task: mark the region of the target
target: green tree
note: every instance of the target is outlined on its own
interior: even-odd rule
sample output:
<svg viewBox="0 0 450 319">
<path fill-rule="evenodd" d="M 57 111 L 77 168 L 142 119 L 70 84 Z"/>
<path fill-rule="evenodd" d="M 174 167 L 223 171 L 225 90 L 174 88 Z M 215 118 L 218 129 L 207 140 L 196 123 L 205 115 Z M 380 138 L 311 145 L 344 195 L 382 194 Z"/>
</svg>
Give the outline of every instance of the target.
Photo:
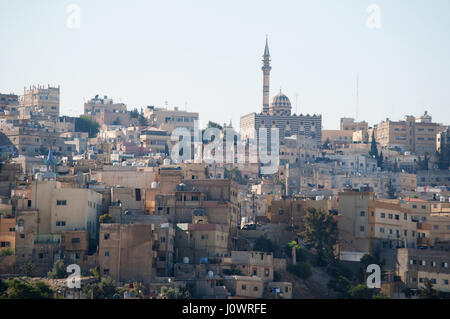
<svg viewBox="0 0 450 319">
<path fill-rule="evenodd" d="M 269 252 L 275 253 L 279 248 L 278 245 L 266 237 L 264 236 L 259 236 L 255 241 L 253 248 L 254 251 Z"/>
<path fill-rule="evenodd" d="M 292 273 L 296 276 L 304 280 L 305 280 L 311 277 L 312 273 L 312 270 L 310 265 L 306 262 L 300 262 L 294 265 L 289 265 L 288 267 L 288 271 Z"/>
<path fill-rule="evenodd" d="M 170 288 L 163 286 L 161 289 L 160 296 L 164 298 L 171 299 L 190 299 L 192 296 L 188 289 L 182 288 Z"/>
<path fill-rule="evenodd" d="M 91 271 L 94 277 L 98 278 L 99 279 L 101 278 L 100 269 L 100 268 L 101 267 L 97 266 L 93 268 L 92 267 Z"/>
<path fill-rule="evenodd" d="M 33 285 L 16 279 L 9 282 L 10 291 L 8 295 L 8 299 L 49 299 L 53 297 L 53 292 L 50 287 L 46 284 L 42 282 L 38 282 Z"/>
<path fill-rule="evenodd" d="M 336 244 L 338 232 L 336 222 L 332 215 L 322 210 L 317 210 L 314 208 L 308 208 L 306 213 L 303 218 L 303 222 L 305 229 L 301 234 L 301 236 L 305 242 L 311 244 L 315 249 L 317 253 L 317 264 L 322 266 L 330 264 L 334 261 L 334 245 Z"/>
<path fill-rule="evenodd" d="M 0 252 L 0 256 L 9 256 L 13 255 L 13 250 L 10 248 L 3 248 Z"/>
<path fill-rule="evenodd" d="M 372 299 L 376 293 L 375 289 L 368 288 L 367 285 L 363 284 L 359 284 L 354 286 L 350 287 L 349 291 L 349 295 L 351 299 Z"/>
<path fill-rule="evenodd" d="M 296 255 L 296 260 L 297 262 L 301 262 L 306 261 L 306 259 L 307 257 L 305 252 L 301 247 L 296 241 L 292 241 L 288 243 L 285 248 L 286 255 L 291 258 L 292 258 L 292 251 L 293 247 L 295 247 Z"/>
<path fill-rule="evenodd" d="M 338 298 L 349 298 L 349 291 L 351 287 L 351 283 L 349 279 L 344 276 L 341 275 L 331 280 L 327 283 L 327 288 L 334 290 L 337 294 Z"/>
<path fill-rule="evenodd" d="M 437 151 L 438 163 L 438 168 L 442 170 L 448 170 L 450 165 L 450 145 L 445 143 L 442 143 L 440 147 L 440 151 L 438 153 Z"/>
<path fill-rule="evenodd" d="M 331 142 L 329 138 L 328 137 L 322 145 L 322 149 L 328 150 L 331 149 Z"/>
<path fill-rule="evenodd" d="M 65 266 L 63 261 L 62 260 L 58 260 L 54 263 L 52 271 L 48 272 L 48 278 L 53 279 L 58 279 L 67 278 L 68 275 L 66 270 L 66 266 Z"/>
<path fill-rule="evenodd" d="M 99 222 L 102 223 L 110 223 L 112 220 L 112 216 L 109 214 L 108 213 L 101 215 L 99 218 Z"/>
<path fill-rule="evenodd" d="M 31 262 L 27 262 L 22 266 L 21 270 L 24 275 L 28 277 L 32 276 L 33 268 L 34 270 L 34 266 Z"/>
<path fill-rule="evenodd" d="M 223 130 L 223 128 L 220 124 L 210 121 L 207 124 L 207 128 L 218 128 L 219 130 Z"/>
<path fill-rule="evenodd" d="M 378 167 L 382 168 L 383 162 L 383 153 L 381 150 L 380 153 L 378 157 L 377 158 L 377 167 Z"/>
<path fill-rule="evenodd" d="M 147 291 L 147 289 L 145 285 L 139 282 L 134 282 L 133 285 L 133 291 L 137 297 L 144 298 L 145 295 Z"/>
<path fill-rule="evenodd" d="M 87 116 L 85 116 L 81 115 L 80 117 L 76 119 L 75 124 L 75 131 L 78 132 L 87 132 L 90 139 L 94 137 L 98 134 L 100 126 L 96 121 Z"/>
<path fill-rule="evenodd" d="M 2 297 L 7 290 L 8 288 L 8 284 L 4 281 L 0 279 L 0 298 Z"/>
<path fill-rule="evenodd" d="M 110 277 L 104 277 L 106 278 L 102 278 L 99 284 L 99 288 L 101 292 L 106 298 L 111 299 L 116 292 L 116 284 L 114 280 Z"/>
<path fill-rule="evenodd" d="M 139 117 L 139 113 L 137 109 L 138 108 L 134 108 L 131 112 L 130 110 L 130 117 L 133 118 L 137 118 Z"/>
<path fill-rule="evenodd" d="M 148 121 L 146 117 L 144 115 L 142 110 L 140 115 L 139 113 L 138 119 L 139 123 L 139 126 L 148 126 Z"/>
<path fill-rule="evenodd" d="M 420 298 L 423 299 L 439 299 L 439 292 L 434 289 L 433 287 L 433 283 L 427 278 L 425 278 L 424 285 L 420 292 Z"/>
<path fill-rule="evenodd" d="M 373 158 L 378 158 L 378 154 L 377 145 L 374 133 L 374 131 L 372 131 L 371 147 L 369 152 L 369 156 Z"/>
<path fill-rule="evenodd" d="M 428 168 L 429 158 L 427 154 L 425 154 L 423 160 L 420 155 L 418 156 L 417 165 L 418 169 L 421 170 L 428 170 Z"/>
<path fill-rule="evenodd" d="M 393 180 L 389 179 L 387 185 L 386 184 L 387 194 L 389 199 L 394 199 L 396 198 L 395 193 L 395 189 L 392 183 L 392 181 Z"/>
</svg>

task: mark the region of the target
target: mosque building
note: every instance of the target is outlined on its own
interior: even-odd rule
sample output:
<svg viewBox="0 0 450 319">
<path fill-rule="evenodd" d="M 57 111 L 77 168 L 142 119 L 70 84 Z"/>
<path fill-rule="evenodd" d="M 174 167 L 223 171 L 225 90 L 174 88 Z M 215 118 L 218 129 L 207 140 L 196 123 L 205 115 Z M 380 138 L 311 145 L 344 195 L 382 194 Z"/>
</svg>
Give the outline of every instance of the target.
<svg viewBox="0 0 450 319">
<path fill-rule="evenodd" d="M 258 134 L 260 128 L 267 128 L 269 140 L 270 142 L 270 128 L 278 128 L 279 132 L 280 142 L 283 143 L 285 137 L 298 135 L 310 138 L 314 140 L 319 146 L 321 143 L 322 115 L 305 115 L 301 114 L 299 115 L 291 113 L 292 107 L 289 98 L 281 91 L 273 97 L 269 105 L 270 87 L 270 81 L 271 63 L 267 37 L 263 57 L 263 64 L 262 68 L 263 74 L 263 104 L 261 113 L 254 112 L 240 117 L 240 131 L 243 139 L 250 138 L 255 138 L 254 133 Z"/>
</svg>

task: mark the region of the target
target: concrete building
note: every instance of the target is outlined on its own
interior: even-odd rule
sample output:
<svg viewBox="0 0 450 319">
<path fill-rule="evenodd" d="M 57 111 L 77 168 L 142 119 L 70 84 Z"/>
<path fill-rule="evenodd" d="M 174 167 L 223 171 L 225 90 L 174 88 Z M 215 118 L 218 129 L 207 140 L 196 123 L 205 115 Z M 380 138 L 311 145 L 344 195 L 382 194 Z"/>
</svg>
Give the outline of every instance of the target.
<svg viewBox="0 0 450 319">
<path fill-rule="evenodd" d="M 131 126 L 132 124 L 137 125 L 138 123 L 137 119 L 131 118 L 130 114 L 127 110 L 126 104 L 122 103 L 114 103 L 113 99 L 109 98 L 105 95 L 103 99 L 97 95 L 84 104 L 84 115 L 89 117 L 97 122 L 102 126 L 109 125 L 119 125 L 127 127 Z"/>
<path fill-rule="evenodd" d="M 172 145 L 169 132 L 165 130 L 159 129 L 155 127 L 149 127 L 141 130 L 140 141 L 142 142 L 142 146 L 152 153 L 166 153 L 170 154 L 171 147 Z"/>
<path fill-rule="evenodd" d="M 272 253 L 261 252 L 253 251 L 232 251 L 231 254 L 232 264 L 235 270 L 239 270 L 242 275 L 249 276 L 256 276 L 260 278 L 265 282 L 269 282 L 273 281 L 273 257 Z"/>
<path fill-rule="evenodd" d="M 149 125 L 153 126 L 169 133 L 170 136 L 174 129 L 179 127 L 183 128 L 187 128 L 193 135 L 194 132 L 194 122 L 199 120 L 199 113 L 195 112 L 191 112 L 180 110 L 177 106 L 172 110 L 165 108 L 156 108 L 153 106 L 147 106 L 144 111 L 144 116 L 148 119 Z"/>
<path fill-rule="evenodd" d="M 364 121 L 358 122 L 356 122 L 354 118 L 341 118 L 340 121 L 340 130 L 345 131 L 350 131 L 354 132 L 362 130 L 365 131 L 369 130 L 368 129 L 368 123 Z"/>
<path fill-rule="evenodd" d="M 423 250 L 402 248 L 404 249 L 398 249 L 397 254 L 398 265 L 397 274 L 406 286 L 413 289 L 419 289 L 424 287 L 424 282 L 427 277 L 433 284 L 433 289 L 443 292 L 450 292 L 450 270 L 449 266 L 450 262 L 450 253 L 447 251 L 442 251 L 435 249 L 429 249 Z"/>
<path fill-rule="evenodd" d="M 157 256 L 153 246 L 155 239 L 154 234 L 155 226 L 151 224 L 115 224 L 100 224 L 100 233 L 98 260 L 102 276 L 108 276 L 119 282 L 138 281 L 147 284 L 150 282 L 155 274 L 155 270 L 153 266 L 153 262 Z"/>
<path fill-rule="evenodd" d="M 389 148 L 397 148 L 403 152 L 407 151 L 417 154 L 434 154 L 436 149 L 436 135 L 444 129 L 442 125 L 437 123 L 432 122 L 432 118 L 426 111 L 423 116 L 406 116 L 404 121 L 392 121 L 388 119 L 378 124 L 376 128 L 376 140 L 382 147 Z"/>
<path fill-rule="evenodd" d="M 212 224 L 194 224 L 180 223 L 176 225 L 175 244 L 176 258 L 177 262 L 182 262 L 187 257 L 191 263 L 198 264 L 204 261 L 211 260 L 220 257 L 228 256 L 229 252 L 228 244 L 229 242 L 229 229 L 226 225 Z"/>
<path fill-rule="evenodd" d="M 238 276 L 225 276 L 224 279 L 225 286 L 227 287 L 230 292 L 231 296 L 229 296 L 229 299 L 261 299 L 263 295 L 264 289 L 263 283 L 262 279 L 258 277 L 248 276 Z"/>
<path fill-rule="evenodd" d="M 24 94 L 20 100 L 20 109 L 24 110 L 26 114 L 27 113 L 32 112 L 40 113 L 41 115 L 55 119 L 59 117 L 60 103 L 60 87 L 43 86 L 37 85 L 24 90 Z"/>
<path fill-rule="evenodd" d="M 97 227 L 98 217 L 102 204 L 102 195 L 90 189 L 82 188 L 73 188 L 69 185 L 66 185 L 56 181 L 33 181 L 32 186 L 32 196 L 30 209 L 36 209 L 39 213 L 39 221 L 37 229 L 37 233 L 41 235 L 50 234 L 59 234 L 63 231 L 74 230 L 87 230 L 91 244 L 95 243 L 97 235 Z"/>
</svg>

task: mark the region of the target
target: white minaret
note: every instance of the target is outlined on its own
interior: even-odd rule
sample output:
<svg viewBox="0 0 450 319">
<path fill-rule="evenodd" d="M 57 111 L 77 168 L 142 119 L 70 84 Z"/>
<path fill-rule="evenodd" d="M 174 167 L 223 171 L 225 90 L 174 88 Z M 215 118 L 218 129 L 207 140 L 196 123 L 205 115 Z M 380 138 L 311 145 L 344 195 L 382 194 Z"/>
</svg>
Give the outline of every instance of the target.
<svg viewBox="0 0 450 319">
<path fill-rule="evenodd" d="M 270 85 L 270 73 L 271 69 L 270 62 L 270 56 L 268 44 L 268 39 L 266 35 L 266 41 L 264 53 L 263 58 L 263 65 L 262 69 L 263 73 L 263 113 L 268 113 L 269 111 Z"/>
</svg>

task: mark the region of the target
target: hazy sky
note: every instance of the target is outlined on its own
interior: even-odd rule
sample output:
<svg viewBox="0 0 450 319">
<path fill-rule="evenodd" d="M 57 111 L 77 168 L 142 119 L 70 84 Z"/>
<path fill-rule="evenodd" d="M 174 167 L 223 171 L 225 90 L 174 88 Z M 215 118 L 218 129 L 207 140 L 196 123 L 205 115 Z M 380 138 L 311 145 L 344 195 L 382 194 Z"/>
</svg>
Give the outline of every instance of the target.
<svg viewBox="0 0 450 319">
<path fill-rule="evenodd" d="M 261 56 L 264 48 L 265 34 L 269 34 L 270 51 L 272 59 L 271 97 L 281 89 L 290 99 L 296 113 L 322 113 L 324 129 L 338 129 L 340 116 L 356 116 L 356 75 L 359 74 L 359 106 L 358 119 L 365 119 L 371 125 L 386 118 L 401 119 L 405 114 L 418 115 L 426 110 L 439 122 L 450 125 L 450 1 L 446 0 L 371 0 L 251 1 L 247 0 L 127 1 L 0 0 L 0 92 L 22 94 L 24 86 L 36 84 L 61 85 L 61 114 L 77 115 L 82 113 L 84 101 L 98 94 L 108 96 L 126 103 L 129 109 L 148 105 L 163 106 L 167 100 L 170 109 L 176 106 L 199 112 L 202 123 L 212 120 L 220 123 L 232 121 L 235 127 L 239 127 L 239 116 L 261 110 L 262 98 Z M 74 3 L 80 7 L 80 29 L 67 28 L 67 5 Z M 369 4 L 377 4 L 381 10 L 381 29 L 372 29 L 367 26 Z"/>
</svg>

